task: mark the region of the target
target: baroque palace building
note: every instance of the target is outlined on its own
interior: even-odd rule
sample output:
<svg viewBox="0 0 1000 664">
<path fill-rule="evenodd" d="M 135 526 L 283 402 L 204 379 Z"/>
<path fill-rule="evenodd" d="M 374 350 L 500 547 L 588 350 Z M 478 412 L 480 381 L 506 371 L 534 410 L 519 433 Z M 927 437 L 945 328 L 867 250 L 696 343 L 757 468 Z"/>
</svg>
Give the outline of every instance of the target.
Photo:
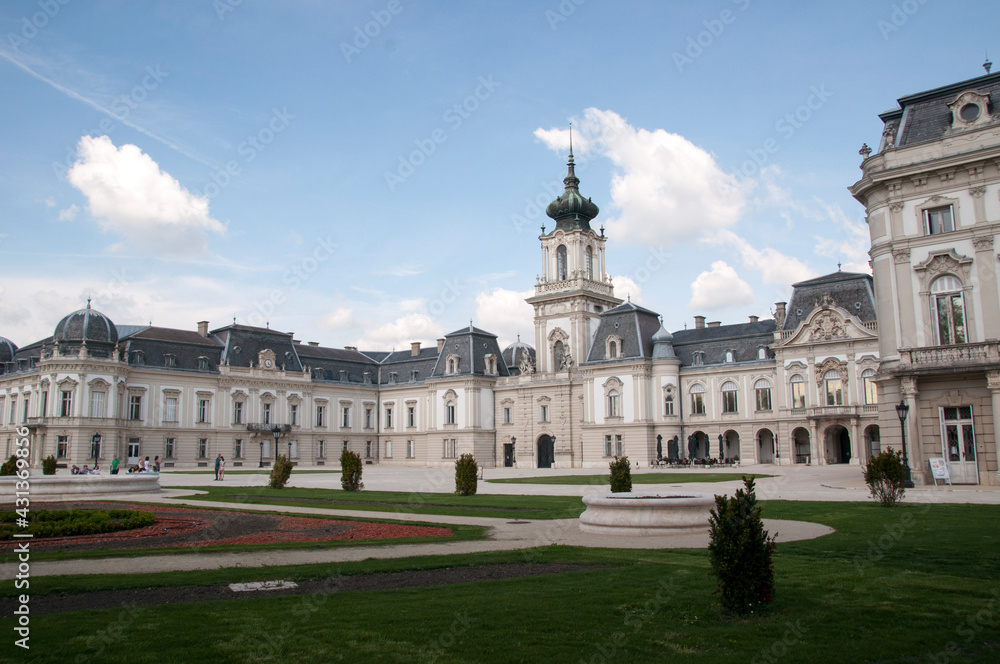
<svg viewBox="0 0 1000 664">
<path fill-rule="evenodd" d="M 654 312 L 617 298 L 605 266 L 606 236 L 590 227 L 599 207 L 580 193 L 571 150 L 564 192 L 546 210 L 555 227 L 539 236 L 543 269 L 527 302 L 534 307 L 535 346 L 518 341 L 502 351 L 495 335 L 470 325 L 438 339 L 436 346 L 389 353 L 300 343 L 289 333 L 236 324 L 213 329 L 204 321 L 191 330 L 116 324 L 89 306 L 58 321 L 52 336 L 20 347 L 0 337 L 0 435 L 9 455 L 18 427 L 29 429 L 35 465 L 51 453 L 61 465 L 108 464 L 115 455 L 127 463 L 159 455 L 165 468 L 207 468 L 219 453 L 233 466 L 269 466 L 277 451 L 304 468 L 338 463 L 341 450 L 352 449 L 374 464 L 448 466 L 462 453 L 473 453 L 481 466 L 604 467 L 616 456 L 626 455 L 642 467 L 662 457 L 738 459 L 743 463 L 858 463 L 881 444 L 876 378 L 881 361 L 872 277 L 843 271 L 796 284 L 789 303 L 778 303 L 775 318 L 725 326 L 696 315 L 694 328 L 669 333 Z"/>
</svg>

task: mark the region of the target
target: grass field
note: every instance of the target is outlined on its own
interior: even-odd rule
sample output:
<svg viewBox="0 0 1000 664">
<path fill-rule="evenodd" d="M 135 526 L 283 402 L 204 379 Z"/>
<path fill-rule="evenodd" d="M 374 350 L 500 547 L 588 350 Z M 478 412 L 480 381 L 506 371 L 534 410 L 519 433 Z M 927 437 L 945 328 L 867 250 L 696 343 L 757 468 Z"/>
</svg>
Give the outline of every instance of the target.
<svg viewBox="0 0 1000 664">
<path fill-rule="evenodd" d="M 335 489 L 323 489 L 210 486 L 197 489 L 208 491 L 205 495 L 191 496 L 191 499 L 320 508 L 361 510 L 379 512 L 397 512 L 432 515 L 471 516 L 512 519 L 557 519 L 578 517 L 585 508 L 580 497 L 561 496 L 478 495 L 467 496 L 439 493 L 369 491 L 351 492 Z"/>
<path fill-rule="evenodd" d="M 631 474 L 632 484 L 677 484 L 703 482 L 710 483 L 741 480 L 743 475 L 739 473 L 724 473 L 706 472 L 702 473 L 674 472 L 666 472 Z M 609 473 L 598 475 L 570 475 L 496 479 L 486 480 L 492 483 L 528 484 L 565 485 L 610 485 Z M 768 478 L 774 475 L 758 474 L 751 474 L 755 478 Z"/>
<path fill-rule="evenodd" d="M 837 529 L 837 533 L 816 540 L 779 545 L 775 556 L 776 604 L 741 621 L 721 615 L 712 595 L 714 584 L 705 550 L 602 550 L 556 547 L 510 552 L 262 569 L 232 569 L 132 576 L 32 578 L 32 593 L 315 577 L 499 562 L 573 562 L 606 565 L 603 569 L 543 577 L 364 593 L 358 592 L 81 612 L 32 619 L 31 662 L 93 661 L 114 662 L 458 662 L 832 662 L 961 663 L 1000 662 L 1000 508 L 992 506 L 905 505 L 889 511 L 870 503 L 768 503 L 764 507 L 766 517 L 819 521 Z M 7 617 L 0 625 L 10 635 L 14 622 Z"/>
</svg>

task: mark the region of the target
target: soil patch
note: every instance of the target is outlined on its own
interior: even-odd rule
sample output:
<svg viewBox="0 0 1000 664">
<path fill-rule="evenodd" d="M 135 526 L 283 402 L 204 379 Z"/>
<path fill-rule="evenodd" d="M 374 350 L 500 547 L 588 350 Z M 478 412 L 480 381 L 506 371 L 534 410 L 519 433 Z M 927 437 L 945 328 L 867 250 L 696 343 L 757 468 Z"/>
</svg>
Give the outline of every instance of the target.
<svg viewBox="0 0 1000 664">
<path fill-rule="evenodd" d="M 296 581 L 298 588 L 249 592 L 235 592 L 228 585 L 186 586 L 102 591 L 74 594 L 54 594 L 31 596 L 31 615 L 47 615 L 84 610 L 155 606 L 206 601 L 238 601 L 290 595 L 327 595 L 341 592 L 390 590 L 519 578 L 598 569 L 604 566 L 546 563 L 522 563 L 518 564 L 497 564 L 399 572 L 341 576 Z M 8 616 L 16 607 L 14 598 L 4 598 L 0 605 Z"/>
</svg>

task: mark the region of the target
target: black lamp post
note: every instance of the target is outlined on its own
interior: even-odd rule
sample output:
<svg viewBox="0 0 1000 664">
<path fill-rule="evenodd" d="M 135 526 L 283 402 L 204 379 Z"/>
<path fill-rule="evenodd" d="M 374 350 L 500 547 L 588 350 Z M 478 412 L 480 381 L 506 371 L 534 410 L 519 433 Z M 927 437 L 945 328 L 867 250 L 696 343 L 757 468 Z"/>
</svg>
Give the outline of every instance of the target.
<svg viewBox="0 0 1000 664">
<path fill-rule="evenodd" d="M 263 468 L 263 439 L 261 436 L 259 440 L 260 447 L 259 468 Z"/>
<path fill-rule="evenodd" d="M 905 478 L 904 484 L 905 488 L 913 488 L 914 486 L 911 475 L 911 470 L 908 464 L 908 460 L 906 444 L 905 427 L 905 423 L 910 406 L 902 401 L 895 407 L 901 426 L 902 441 L 903 463 Z"/>
<path fill-rule="evenodd" d="M 97 466 L 98 461 L 99 449 L 102 438 L 101 433 L 95 433 L 92 437 L 92 455 L 94 458 L 94 465 Z"/>
<path fill-rule="evenodd" d="M 511 436 L 511 444 L 512 450 L 511 459 L 511 463 L 514 464 L 516 463 L 516 437 Z"/>
<path fill-rule="evenodd" d="M 272 429 L 272 434 L 274 438 L 275 445 L 273 454 L 272 455 L 272 459 L 276 460 L 278 452 L 278 444 L 282 431 L 281 426 L 275 425 Z"/>
</svg>

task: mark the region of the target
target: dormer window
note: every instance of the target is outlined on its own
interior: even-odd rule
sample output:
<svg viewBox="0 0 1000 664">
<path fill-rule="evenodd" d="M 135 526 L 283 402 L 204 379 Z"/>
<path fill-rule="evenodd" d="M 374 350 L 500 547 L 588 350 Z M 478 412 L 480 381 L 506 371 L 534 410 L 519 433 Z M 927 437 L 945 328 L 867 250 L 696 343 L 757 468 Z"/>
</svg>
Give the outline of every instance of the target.
<svg viewBox="0 0 1000 664">
<path fill-rule="evenodd" d="M 446 360 L 446 375 L 453 375 L 459 373 L 459 358 L 454 355 L 449 355 Z"/>
<path fill-rule="evenodd" d="M 417 382 L 418 370 L 411 370 L 410 373 L 410 381 L 413 382 Z"/>
<path fill-rule="evenodd" d="M 704 365 L 704 351 L 694 351 L 692 361 L 693 365 Z"/>
<path fill-rule="evenodd" d="M 618 355 L 618 346 L 616 341 L 610 341 L 608 347 L 608 359 L 617 359 Z"/>
<path fill-rule="evenodd" d="M 498 374 L 497 365 L 497 359 L 495 355 L 489 354 L 484 357 L 485 367 L 485 371 L 486 375 L 496 376 Z"/>
<path fill-rule="evenodd" d="M 137 350 L 132 352 L 132 364 L 137 365 L 144 365 L 144 355 L 143 351 Z"/>
<path fill-rule="evenodd" d="M 948 105 L 952 113 L 951 131 L 962 131 L 972 128 L 976 128 L 988 124 L 992 119 L 989 114 L 990 95 L 973 90 L 969 90 L 964 92 Z"/>
<path fill-rule="evenodd" d="M 763 346 L 759 346 L 757 350 L 757 360 L 767 360 L 767 348 Z"/>
<path fill-rule="evenodd" d="M 206 356 L 199 356 L 198 359 L 198 369 L 202 371 L 206 371 L 210 369 L 209 360 Z"/>
<path fill-rule="evenodd" d="M 164 354 L 164 367 L 176 367 L 176 356 L 172 354 Z"/>
<path fill-rule="evenodd" d="M 728 349 L 725 353 L 725 362 L 728 363 L 733 363 L 735 360 L 735 356 L 734 351 Z"/>
<path fill-rule="evenodd" d="M 390 372 L 389 375 L 389 384 L 393 384 L 397 383 L 397 379 L 398 373 L 396 372 Z"/>
</svg>

